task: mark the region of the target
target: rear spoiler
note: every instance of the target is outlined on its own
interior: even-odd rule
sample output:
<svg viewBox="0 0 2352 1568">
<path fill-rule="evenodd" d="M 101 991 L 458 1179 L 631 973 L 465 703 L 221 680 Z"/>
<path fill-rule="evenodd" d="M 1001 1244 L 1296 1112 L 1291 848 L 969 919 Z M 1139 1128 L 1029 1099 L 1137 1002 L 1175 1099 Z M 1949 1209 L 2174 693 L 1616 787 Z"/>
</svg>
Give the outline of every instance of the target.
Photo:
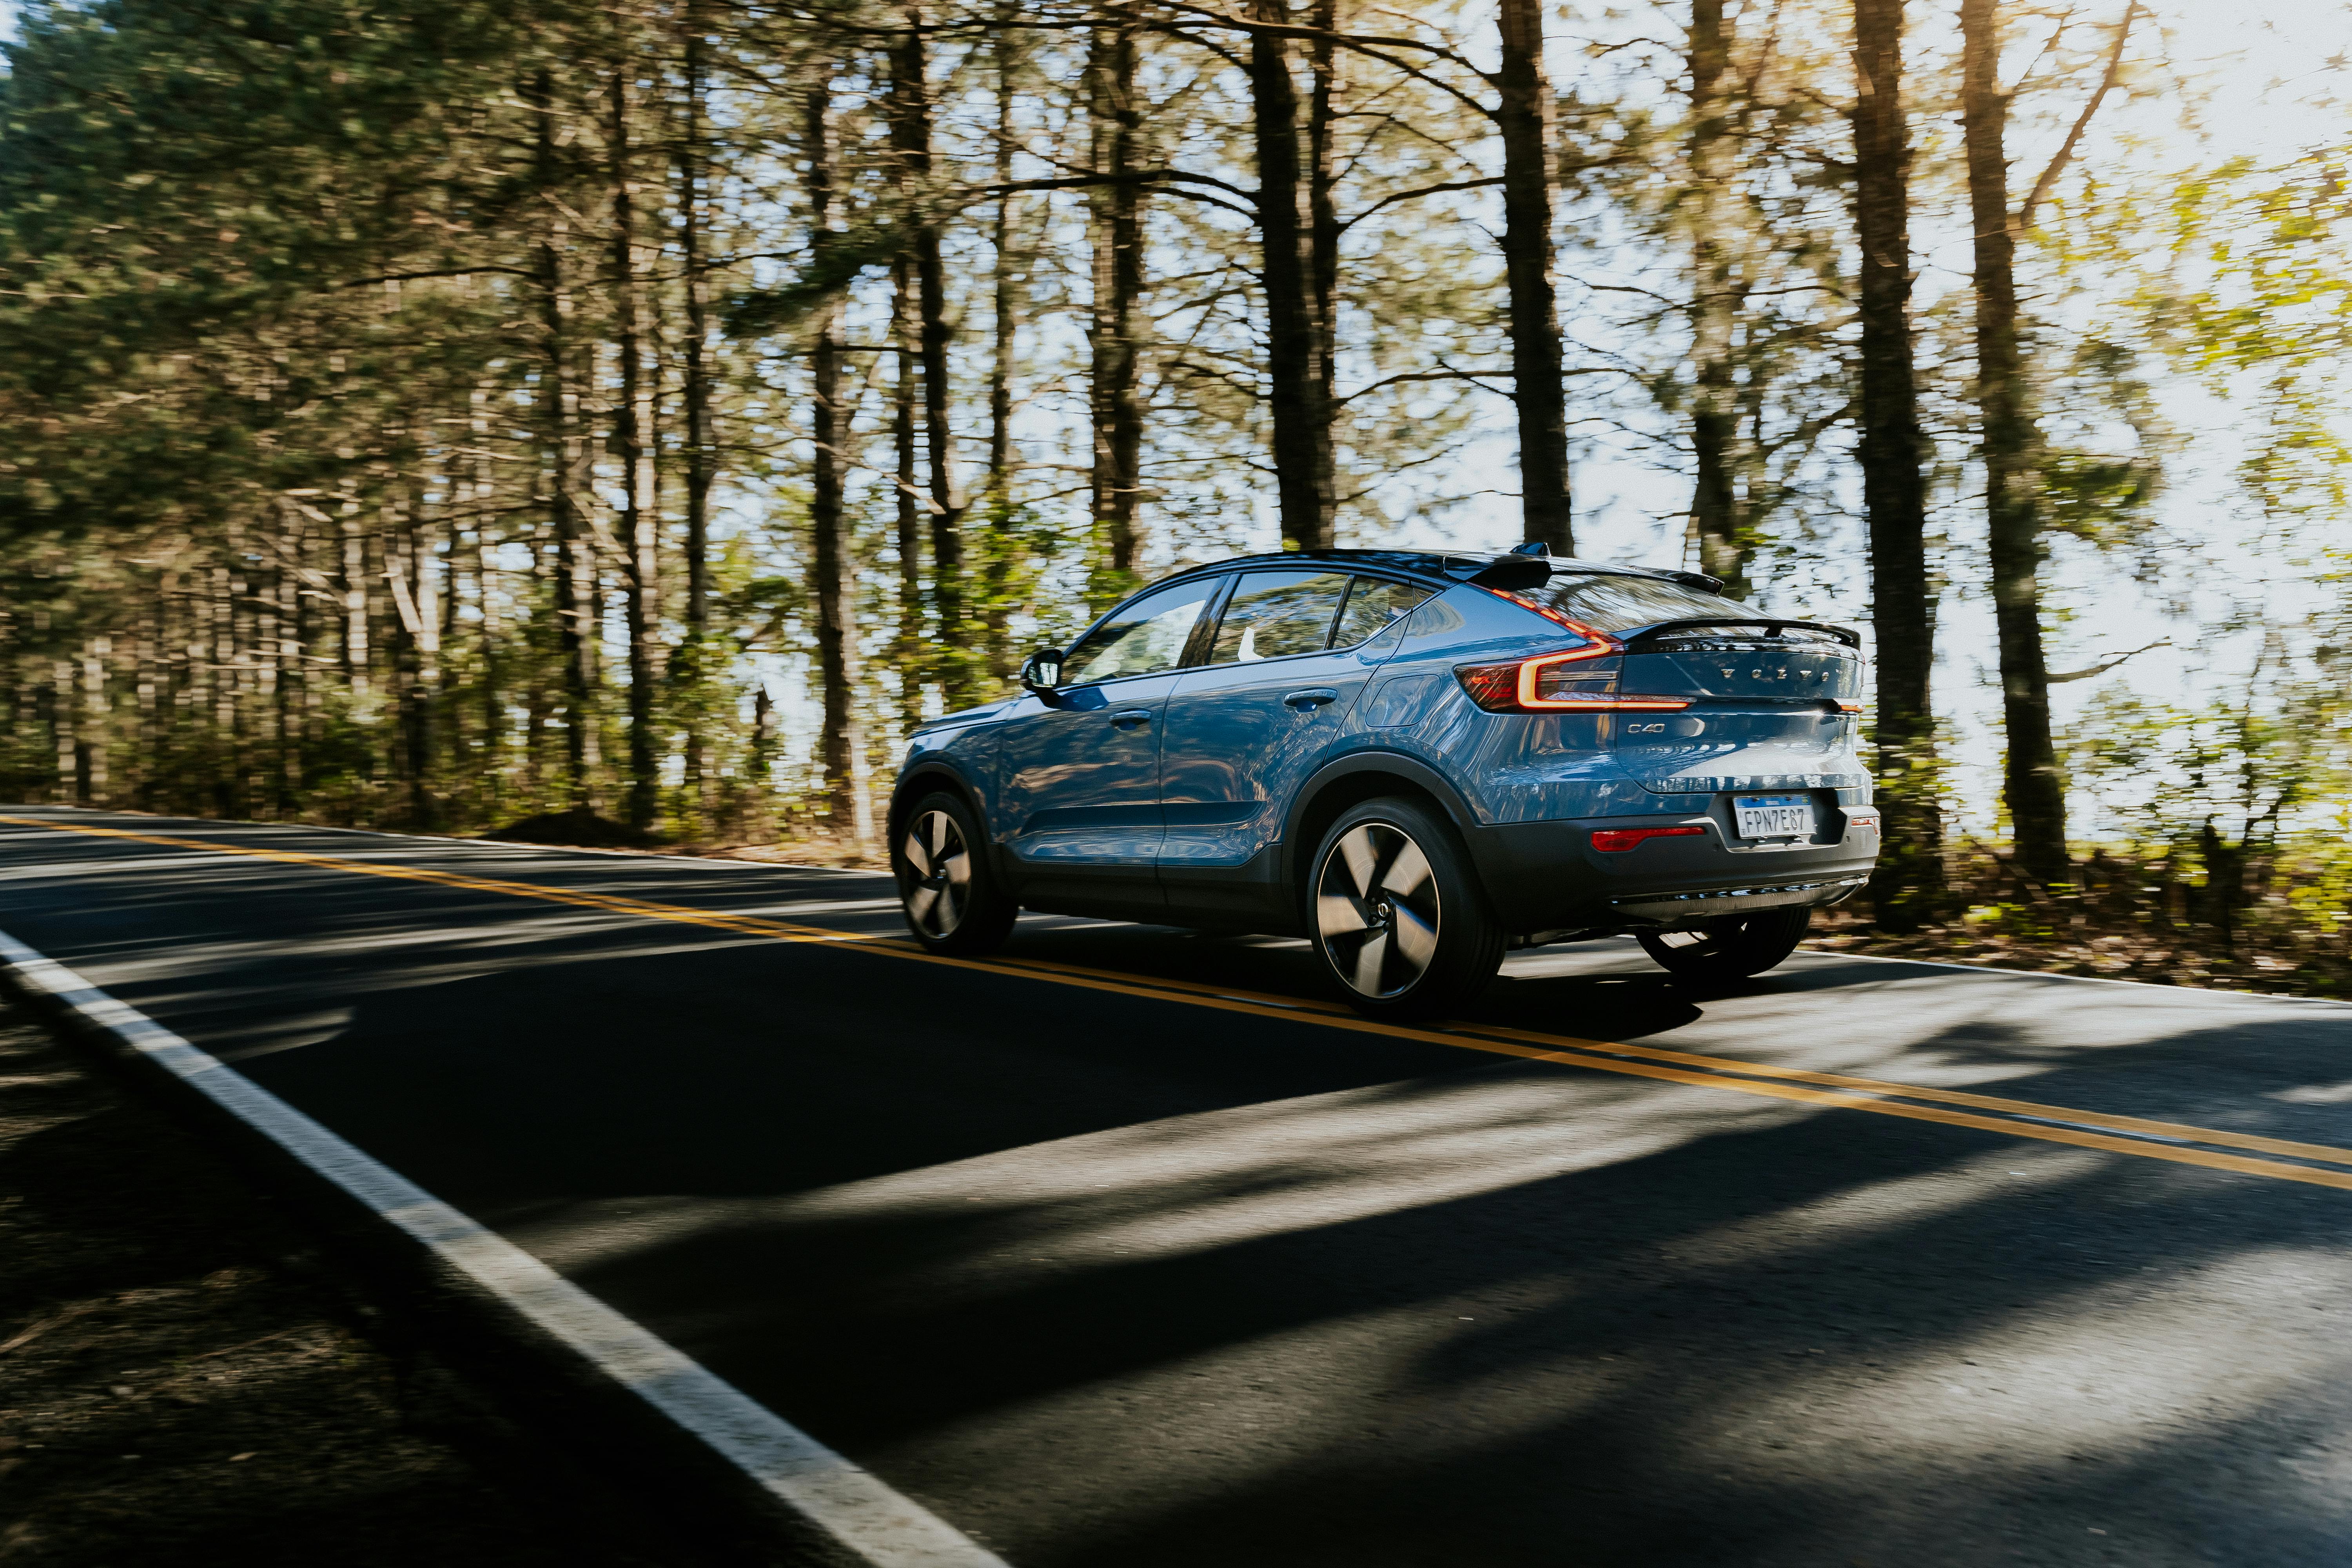
<svg viewBox="0 0 2352 1568">
<path fill-rule="evenodd" d="M 1647 651 L 1644 645 L 1661 637 L 1699 627 L 1761 627 L 1760 637 L 1777 637 L 1786 628 L 1797 628 L 1828 635 L 1858 650 L 1862 644 L 1859 634 L 1848 628 L 1812 621 L 1780 617 L 1714 616 L 1674 620 L 1656 624 L 1634 633 L 1621 634 L 1628 652 Z"/>
<path fill-rule="evenodd" d="M 1478 586 L 1506 591 L 1531 589 L 1544 585 L 1556 570 L 1552 561 L 1544 556 L 1515 552 L 1487 560 L 1448 556 L 1444 569 L 1449 577 Z M 1720 594 L 1725 585 L 1723 580 L 1700 573 L 1669 570 L 1616 569 L 1580 563 L 1559 568 L 1590 575 L 1611 575 L 1670 581 L 1707 593 Z"/>
</svg>

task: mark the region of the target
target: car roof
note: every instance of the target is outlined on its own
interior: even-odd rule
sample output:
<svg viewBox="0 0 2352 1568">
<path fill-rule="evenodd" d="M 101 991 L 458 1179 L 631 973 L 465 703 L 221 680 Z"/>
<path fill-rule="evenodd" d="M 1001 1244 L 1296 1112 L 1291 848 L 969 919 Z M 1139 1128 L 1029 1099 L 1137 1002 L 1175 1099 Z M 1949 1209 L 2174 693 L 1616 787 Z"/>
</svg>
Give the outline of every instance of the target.
<svg viewBox="0 0 2352 1568">
<path fill-rule="evenodd" d="M 1519 552 L 1465 551 L 1451 552 L 1330 548 L 1249 554 L 1216 562 L 1190 563 L 1160 581 L 1254 567 L 1294 568 L 1318 563 L 1350 569 L 1385 570 L 1459 583 L 1499 563 L 1541 560 L 1553 570 L 1637 576 L 1670 581 L 1692 582 L 1698 574 Z"/>
</svg>

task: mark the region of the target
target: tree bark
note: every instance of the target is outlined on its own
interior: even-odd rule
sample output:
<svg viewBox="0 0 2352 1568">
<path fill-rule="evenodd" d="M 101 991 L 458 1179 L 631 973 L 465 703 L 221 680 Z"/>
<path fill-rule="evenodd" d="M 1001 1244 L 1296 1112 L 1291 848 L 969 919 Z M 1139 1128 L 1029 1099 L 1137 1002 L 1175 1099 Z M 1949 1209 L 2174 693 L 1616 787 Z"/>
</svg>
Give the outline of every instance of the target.
<svg viewBox="0 0 2352 1568">
<path fill-rule="evenodd" d="M 386 577 L 394 603 L 396 630 L 394 650 L 403 745 L 402 768 L 408 797 L 407 825 L 429 832 L 439 826 L 437 805 L 431 785 L 436 748 L 435 731 L 439 638 L 438 605 L 429 572 L 431 548 L 418 468 L 425 459 L 422 441 L 413 438 L 397 451 L 401 479 L 397 502 L 386 509 Z"/>
<path fill-rule="evenodd" d="M 704 188 L 708 159 L 703 130 L 707 89 L 705 21 L 699 0 L 687 0 L 684 9 L 684 122 L 678 148 L 678 227 L 686 321 L 680 369 L 684 424 L 686 600 L 684 645 L 670 672 L 676 685 L 697 687 L 703 681 L 709 617 L 708 555 L 709 497 L 717 475 L 708 359 L 709 287 L 705 253 Z M 709 810 L 709 765 L 701 704 L 691 696 L 686 705 L 689 719 L 684 745 L 686 790 L 697 819 L 707 822 Z"/>
<path fill-rule="evenodd" d="M 642 831 L 652 829 L 659 813 L 659 746 L 656 714 L 660 613 L 659 519 L 652 447 L 652 385 L 643 358 L 644 306 L 638 250 L 630 81 L 634 66 L 625 59 L 614 62 L 608 88 L 607 146 L 610 161 L 611 255 L 614 276 L 614 332 L 620 386 L 614 415 L 613 450 L 624 468 L 620 526 L 629 672 L 629 825 Z"/>
<path fill-rule="evenodd" d="M 1497 14 L 1501 45 L 1497 121 L 1502 147 L 1506 228 L 1503 243 L 1507 285 L 1526 538 L 1562 556 L 1573 554 L 1563 351 L 1557 312 L 1550 163 L 1553 98 L 1544 61 L 1541 0 L 1500 0 Z"/>
<path fill-rule="evenodd" d="M 2005 134 L 2009 100 L 1997 81 L 2001 30 L 1997 0 L 1962 0 L 1964 136 L 1973 230 L 1978 398 L 1981 422 L 1988 533 L 2006 740 L 2004 790 L 2019 865 L 2044 883 L 2071 880 L 2063 784 L 2053 739 L 2037 575 L 2042 552 L 2033 456 L 2038 443 L 2020 350 L 2014 256 L 2019 231 L 2010 205 Z"/>
<path fill-rule="evenodd" d="M 812 404 L 811 524 L 823 715 L 819 748 L 827 814 L 837 833 L 845 829 L 861 847 L 872 840 L 871 807 L 863 780 L 864 743 L 856 710 L 857 655 L 849 542 L 844 514 L 842 442 L 846 423 L 839 400 L 843 310 L 837 298 L 820 308 L 811 351 Z M 811 214 L 811 252 L 820 258 L 832 242 L 835 176 L 828 80 L 822 78 L 806 93 L 804 124 Z"/>
<path fill-rule="evenodd" d="M 1310 86 L 1307 110 L 1307 184 L 1308 279 L 1314 325 L 1317 405 L 1322 423 L 1318 442 L 1316 488 L 1328 511 L 1336 542 L 1336 510 L 1339 492 L 1335 446 L 1340 405 L 1336 389 L 1338 279 L 1342 227 L 1336 209 L 1335 132 L 1340 59 L 1332 38 L 1338 28 L 1338 0 L 1313 0 L 1308 24 L 1322 35 L 1311 41 L 1308 51 Z"/>
<path fill-rule="evenodd" d="M 562 261 L 569 242 L 569 224 L 560 201 L 556 155 L 558 123 L 551 73 L 543 68 L 535 76 L 530 98 L 535 113 L 534 179 L 551 210 L 537 247 L 542 333 L 537 412 L 550 484 L 550 521 L 556 549 L 555 605 L 565 711 L 565 785 L 571 807 L 586 812 L 596 809 L 594 771 L 598 757 L 593 670 L 594 607 L 593 564 L 582 511 L 581 481 L 586 457 L 577 433 L 577 393 L 572 384 L 572 300 Z"/>
<path fill-rule="evenodd" d="M 920 552 L 922 496 L 918 482 L 917 412 L 919 347 L 917 338 L 912 266 L 903 254 L 891 261 L 891 333 L 896 372 L 893 398 L 895 536 L 898 574 L 899 649 L 896 660 L 899 680 L 900 714 L 903 726 L 911 729 L 919 718 L 926 668 L 930 662 L 924 626 Z"/>
<path fill-rule="evenodd" d="M 1265 30 L 1251 36 L 1249 64 L 1258 184 L 1255 201 L 1263 250 L 1261 280 L 1267 313 L 1267 356 L 1272 453 L 1285 545 L 1297 549 L 1326 549 L 1333 543 L 1331 496 L 1328 491 L 1330 419 L 1323 402 L 1307 223 L 1303 218 L 1297 94 L 1288 38 Z M 1287 0 L 1253 0 L 1253 19 L 1283 26 L 1295 26 Z"/>
<path fill-rule="evenodd" d="M 475 452 L 470 553 L 478 614 L 477 631 L 479 651 L 478 700 L 481 735 L 480 752 L 484 805 L 495 816 L 504 805 L 506 752 L 505 633 L 488 557 L 487 540 L 497 493 L 495 464 L 490 447 L 490 386 L 486 382 L 472 391 L 470 426 Z"/>
<path fill-rule="evenodd" d="M 1107 181 L 1094 188 L 1093 302 L 1090 325 L 1092 457 L 1089 489 L 1102 564 L 1088 597 L 1103 608 L 1138 585 L 1140 541 L 1137 528 L 1141 440 L 1135 314 L 1143 286 L 1139 184 L 1128 177 L 1137 170 L 1140 121 L 1137 82 L 1139 16 L 1132 3 L 1113 5 L 1091 37 L 1088 68 L 1096 169 Z"/>
<path fill-rule="evenodd" d="M 1941 900 L 1945 880 L 1930 687 L 1935 615 L 1926 558 L 1926 442 L 1918 414 L 1909 303 L 1912 284 L 1907 228 L 1910 150 L 1902 89 L 1902 39 L 1906 0 L 1854 0 L 1854 46 L 1858 94 L 1853 114 L 1861 335 L 1859 460 L 1864 481 L 1878 662 L 1874 740 L 1885 848 L 1870 890 L 1881 921 L 1899 928 L 1914 923 Z"/>
<path fill-rule="evenodd" d="M 997 84 L 994 170 L 1001 194 L 995 205 L 992 238 L 993 267 L 992 280 L 992 346 L 989 381 L 989 442 L 986 484 L 987 542 L 983 604 L 980 618 L 989 678 L 1000 688 L 1013 681 L 1016 667 L 1010 640 L 1014 574 L 1021 565 L 1024 544 L 1013 528 L 1013 384 L 1018 360 L 1020 259 L 1016 259 L 1014 174 L 1016 37 L 1008 11 L 992 44 Z"/>
<path fill-rule="evenodd" d="M 953 334 L 946 310 L 943 256 L 939 226 L 927 214 L 914 225 L 910 257 L 918 289 L 925 447 L 928 458 L 932 580 L 943 693 L 950 710 L 966 705 L 972 696 L 971 665 L 964 611 L 962 518 L 967 506 L 956 476 L 950 414 L 950 351 Z M 927 205 L 931 196 L 932 110 L 928 70 L 927 25 L 921 5 L 909 4 L 905 12 L 906 36 L 893 56 L 892 137 L 910 186 Z"/>
<path fill-rule="evenodd" d="M 1724 580 L 1728 595 L 1744 599 L 1750 591 L 1748 574 L 1755 542 L 1738 499 L 1739 413 L 1733 344 L 1742 289 L 1735 247 L 1727 244 L 1721 228 L 1727 220 L 1735 153 L 1721 79 L 1728 67 L 1734 33 L 1721 0 L 1693 0 L 1689 37 L 1690 123 L 1687 154 L 1692 183 L 1689 209 L 1694 284 L 1692 356 L 1694 363 L 1693 446 L 1696 472 L 1691 514 L 1700 570 Z"/>
</svg>

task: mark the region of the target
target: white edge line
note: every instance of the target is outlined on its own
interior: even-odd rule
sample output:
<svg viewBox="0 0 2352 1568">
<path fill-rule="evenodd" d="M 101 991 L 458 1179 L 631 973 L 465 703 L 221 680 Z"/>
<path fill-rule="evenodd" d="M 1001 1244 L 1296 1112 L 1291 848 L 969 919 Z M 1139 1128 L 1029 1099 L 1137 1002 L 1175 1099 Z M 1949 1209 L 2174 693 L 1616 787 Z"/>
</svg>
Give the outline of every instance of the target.
<svg viewBox="0 0 2352 1568">
<path fill-rule="evenodd" d="M 23 989 L 45 994 L 237 1118 L 562 1344 L 598 1373 L 620 1384 L 726 1459 L 780 1503 L 873 1568 L 1006 1568 L 1002 1560 L 883 1481 L 788 1423 L 651 1332 L 592 1296 L 509 1241 L 446 1205 L 209 1054 L 1 931 L 0 964 Z"/>
</svg>

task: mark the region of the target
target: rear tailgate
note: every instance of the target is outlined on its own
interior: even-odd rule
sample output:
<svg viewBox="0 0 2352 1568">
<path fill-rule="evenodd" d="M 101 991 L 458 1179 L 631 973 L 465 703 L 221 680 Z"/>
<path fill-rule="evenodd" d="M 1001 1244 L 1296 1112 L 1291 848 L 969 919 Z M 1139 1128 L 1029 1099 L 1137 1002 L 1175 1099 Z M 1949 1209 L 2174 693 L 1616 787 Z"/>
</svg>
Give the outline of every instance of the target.
<svg viewBox="0 0 2352 1568">
<path fill-rule="evenodd" d="M 1843 633 L 1776 622 L 1662 627 L 1630 636 L 1617 686 L 1620 693 L 1689 699 L 1692 706 L 1681 711 L 1628 715 L 1612 728 L 1614 754 L 1644 787 L 1659 793 L 1688 794 L 1741 790 L 1859 788 L 1866 782 L 1854 752 L 1855 718 L 1863 680 L 1862 659 Z"/>
</svg>

